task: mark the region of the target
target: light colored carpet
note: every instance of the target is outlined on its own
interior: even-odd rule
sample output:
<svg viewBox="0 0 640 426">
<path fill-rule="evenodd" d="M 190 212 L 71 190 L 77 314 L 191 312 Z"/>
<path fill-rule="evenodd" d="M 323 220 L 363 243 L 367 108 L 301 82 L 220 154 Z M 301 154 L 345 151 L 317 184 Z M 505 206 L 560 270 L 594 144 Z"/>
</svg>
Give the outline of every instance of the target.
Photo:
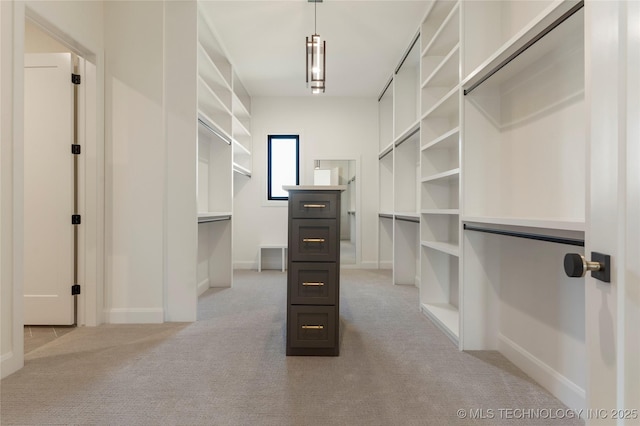
<svg viewBox="0 0 640 426">
<path fill-rule="evenodd" d="M 391 285 L 389 271 L 342 270 L 342 340 L 340 357 L 285 357 L 286 274 L 278 271 L 236 271 L 234 288 L 209 290 L 200 298 L 197 322 L 188 324 L 134 325 L 111 325 L 77 329 L 27 354 L 25 367 L 1 382 L 0 424 L 5 425 L 81 424 L 120 425 L 405 425 L 583 424 L 578 420 L 501 420 L 498 409 L 566 409 L 563 405 L 496 352 L 462 353 L 417 310 L 417 288 Z M 493 420 L 458 419 L 458 410 L 495 410 Z"/>
</svg>

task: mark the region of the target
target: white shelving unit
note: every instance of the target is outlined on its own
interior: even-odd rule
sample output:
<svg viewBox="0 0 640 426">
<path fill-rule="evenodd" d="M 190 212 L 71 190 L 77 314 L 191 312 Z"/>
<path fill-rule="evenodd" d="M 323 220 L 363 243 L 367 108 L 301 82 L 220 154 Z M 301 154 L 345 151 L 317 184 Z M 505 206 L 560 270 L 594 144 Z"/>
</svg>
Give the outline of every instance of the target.
<svg viewBox="0 0 640 426">
<path fill-rule="evenodd" d="M 463 350 L 497 349 L 571 408 L 584 407 L 586 382 L 585 309 L 584 279 L 566 278 L 561 264 L 565 253 L 585 251 L 570 242 L 584 240 L 586 161 L 586 136 L 584 36 L 584 14 L 578 1 L 520 2 L 516 1 L 492 2 L 464 2 L 464 58 L 462 144 L 462 222 L 475 228 L 463 231 L 461 251 L 460 346 Z M 528 238 L 546 236 L 563 239 L 561 244 Z M 509 232 L 510 235 L 488 233 L 483 230 Z"/>
<path fill-rule="evenodd" d="M 393 80 L 391 79 L 384 89 L 379 99 L 378 109 L 379 117 L 379 208 L 378 233 L 378 268 L 383 269 L 393 269 L 393 191 L 394 187 L 393 180 L 394 163 L 393 136 Z"/>
<path fill-rule="evenodd" d="M 461 7 L 460 2 L 446 1 L 435 1 L 424 19 L 421 28 L 423 49 L 421 53 L 421 130 L 419 151 L 420 165 L 420 267 L 421 271 L 420 292 L 420 309 L 457 344 L 460 334 L 459 306 L 460 302 L 460 192 L 461 158 L 460 105 L 461 92 L 460 84 L 461 44 L 460 40 Z"/>
<path fill-rule="evenodd" d="M 419 131 L 420 125 L 419 116 L 420 42 L 419 33 L 411 42 L 379 99 L 379 121 L 380 125 L 379 156 L 379 267 L 393 270 L 393 283 L 398 284 L 416 285 L 419 278 L 419 244 L 418 240 L 419 218 Z"/>
<path fill-rule="evenodd" d="M 198 218 L 198 255 L 197 270 L 198 294 L 202 294 L 208 287 L 227 287 L 232 285 L 232 231 L 234 176 L 250 177 L 252 165 L 251 112 L 251 98 L 238 77 L 210 25 L 200 12 L 198 18 L 198 86 L 198 178 L 197 182 Z"/>
</svg>

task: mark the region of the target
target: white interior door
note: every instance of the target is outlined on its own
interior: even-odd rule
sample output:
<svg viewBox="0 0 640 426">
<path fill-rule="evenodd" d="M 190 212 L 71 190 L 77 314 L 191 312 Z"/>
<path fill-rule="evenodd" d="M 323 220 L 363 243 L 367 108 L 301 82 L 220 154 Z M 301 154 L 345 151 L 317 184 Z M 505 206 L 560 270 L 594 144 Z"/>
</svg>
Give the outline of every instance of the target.
<svg viewBox="0 0 640 426">
<path fill-rule="evenodd" d="M 71 147 L 73 140 L 73 86 L 71 82 L 72 67 L 71 54 L 67 53 L 25 55 L 25 71 L 24 188 L 24 323 L 34 325 L 70 325 L 74 323 L 73 300 L 71 289 L 73 282 L 73 227 L 72 223 L 74 180 Z"/>
<path fill-rule="evenodd" d="M 588 373 L 587 408 L 591 410 L 585 417 L 588 424 L 602 423 L 631 425 L 640 423 L 640 160 L 640 33 L 638 29 L 640 2 L 613 1 L 609 2 L 594 1 L 586 3 L 587 57 L 588 92 L 590 96 L 590 153 L 589 157 L 590 177 L 587 210 L 588 215 L 585 253 L 588 258 L 593 251 L 611 255 L 611 283 L 604 283 L 586 275 L 586 337 Z"/>
</svg>

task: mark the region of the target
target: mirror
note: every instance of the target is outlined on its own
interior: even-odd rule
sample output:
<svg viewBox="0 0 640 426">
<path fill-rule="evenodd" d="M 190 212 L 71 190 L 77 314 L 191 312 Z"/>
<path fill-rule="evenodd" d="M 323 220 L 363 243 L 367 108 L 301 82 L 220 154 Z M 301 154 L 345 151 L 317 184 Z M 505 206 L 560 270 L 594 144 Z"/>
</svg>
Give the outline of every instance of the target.
<svg viewBox="0 0 640 426">
<path fill-rule="evenodd" d="M 342 265 L 357 264 L 356 251 L 357 246 L 356 241 L 357 222 L 356 207 L 356 160 L 315 160 L 313 178 L 314 185 L 344 185 L 348 188 L 341 193 L 340 236 L 340 259 Z"/>
</svg>

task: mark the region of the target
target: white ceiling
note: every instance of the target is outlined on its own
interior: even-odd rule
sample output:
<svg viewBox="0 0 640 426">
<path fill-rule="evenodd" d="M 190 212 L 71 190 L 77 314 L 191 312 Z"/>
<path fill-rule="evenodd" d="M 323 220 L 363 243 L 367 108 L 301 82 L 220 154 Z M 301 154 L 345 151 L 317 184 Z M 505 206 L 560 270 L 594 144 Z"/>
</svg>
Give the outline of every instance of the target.
<svg viewBox="0 0 640 426">
<path fill-rule="evenodd" d="M 305 38 L 314 33 L 314 4 L 304 0 L 256 0 L 252 1 L 234 0 L 199 0 L 200 10 L 214 28 L 238 75 L 251 96 L 312 96 L 305 82 Z M 375 97 L 379 95 L 415 35 L 431 1 L 413 0 L 325 0 L 317 5 L 317 32 L 326 42 L 326 92 L 323 96 Z"/>
</svg>

